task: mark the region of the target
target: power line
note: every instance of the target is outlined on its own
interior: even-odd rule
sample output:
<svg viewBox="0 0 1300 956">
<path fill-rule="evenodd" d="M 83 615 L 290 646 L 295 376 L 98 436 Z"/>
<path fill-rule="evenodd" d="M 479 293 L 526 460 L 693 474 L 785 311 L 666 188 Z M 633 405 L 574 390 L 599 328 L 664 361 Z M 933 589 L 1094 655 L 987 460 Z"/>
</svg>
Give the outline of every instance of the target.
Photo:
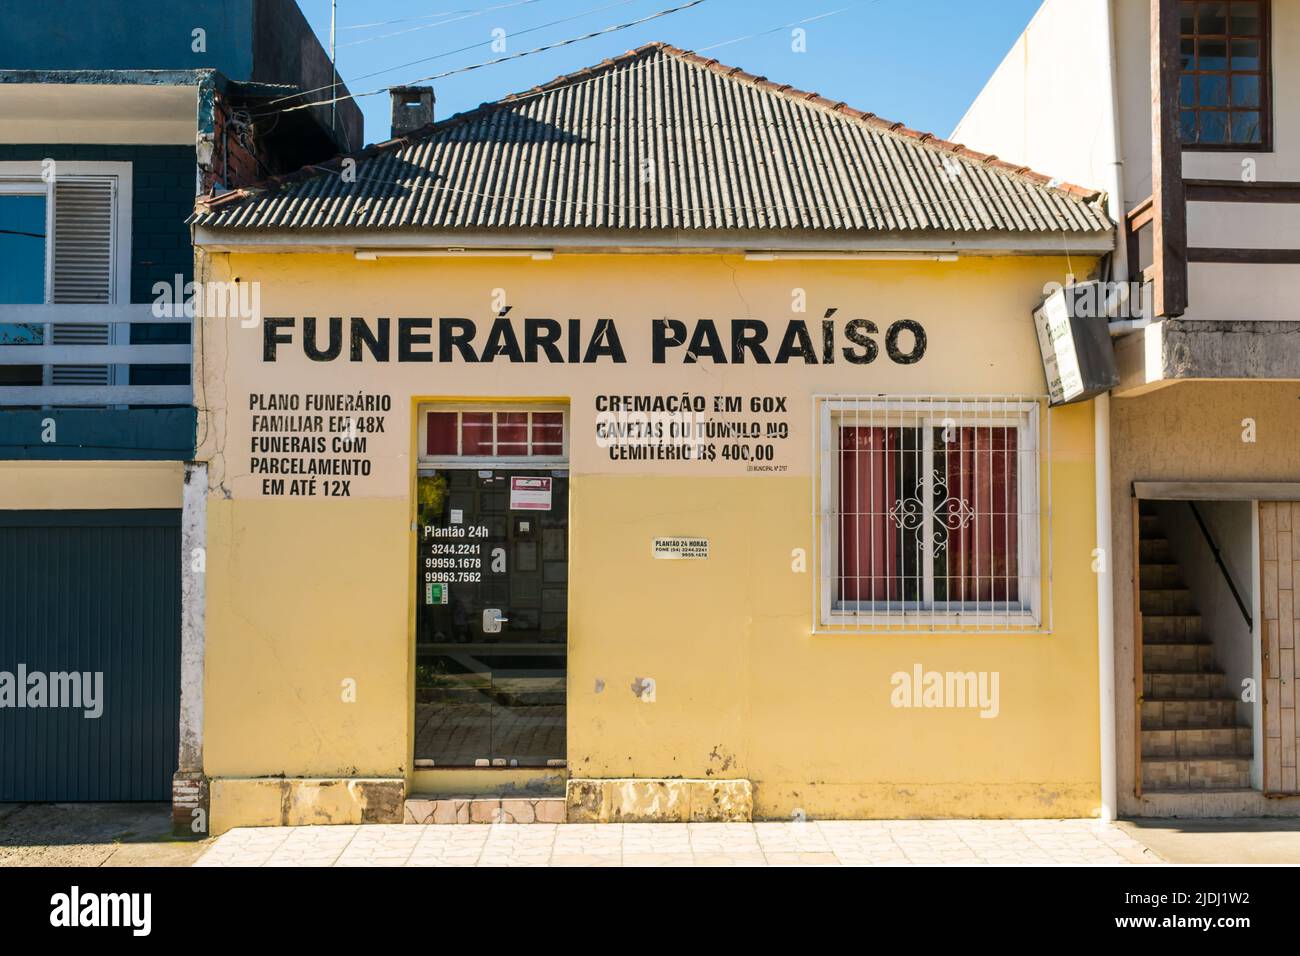
<svg viewBox="0 0 1300 956">
<path fill-rule="evenodd" d="M 879 2 L 879 0 L 859 0 L 859 2 L 847 5 L 838 9 L 811 16 L 755 33 L 723 41 L 700 48 L 694 52 L 703 52 L 777 32 L 790 28 L 830 17 L 867 4 Z"/>
<path fill-rule="evenodd" d="M 510 31 L 510 36 L 515 37 L 575 20 L 596 13 L 634 2 L 634 0 L 618 0 L 614 2 L 542 24 L 522 29 Z M 489 45 L 494 41 L 490 39 L 449 51 L 421 58 L 360 76 L 358 79 L 364 79 L 412 66 L 481 47 Z"/>
<path fill-rule="evenodd" d="M 665 9 L 638 19 L 528 50 L 436 74 L 417 78 L 408 82 L 412 84 L 436 80 L 536 54 L 616 32 L 698 6 L 707 0 L 691 0 L 675 7 Z M 349 93 L 341 96 L 283 108 L 268 113 L 256 114 L 260 117 L 277 112 L 289 112 L 389 92 L 389 87 L 358 93 Z"/>
<path fill-rule="evenodd" d="M 488 39 L 474 44 L 443 52 L 354 77 L 353 80 L 363 80 L 418 64 L 447 57 L 491 44 L 494 40 Z M 546 23 L 510 32 L 514 37 L 545 29 L 619 6 L 628 5 L 636 0 L 615 0 L 617 1 Z M 300 91 L 268 101 L 267 106 L 309 95 L 313 93 L 332 89 L 338 84 L 333 84 Z"/>
<path fill-rule="evenodd" d="M 864 5 L 868 3 L 876 3 L 880 0 L 860 0 L 859 3 L 853 4 L 833 10 L 828 11 L 755 33 L 748 34 L 717 42 L 700 48 L 694 52 L 701 52 L 718 48 L 746 40 L 766 35 L 801 24 L 823 19 L 840 14 Z M 478 64 L 458 70 L 449 71 L 445 73 L 432 77 L 427 77 L 423 79 L 436 79 L 462 72 L 463 72 L 501 61 L 497 60 L 486 63 Z M 547 91 L 543 90 L 529 92 L 516 94 L 511 97 L 511 103 L 518 103 L 534 96 L 542 95 Z M 277 100 L 269 101 L 268 106 L 287 99 L 291 99 L 301 95 L 306 95 L 312 92 L 316 92 L 326 89 L 330 87 L 321 87 L 314 90 L 309 90 L 283 97 Z M 373 73 L 364 75 L 358 79 L 365 79 L 385 72 L 389 72 L 393 69 L 398 69 L 405 65 L 412 65 L 410 64 L 404 64 L 404 65 L 377 71 Z M 284 111 L 291 109 L 299 109 L 316 105 L 319 103 L 329 103 L 328 99 L 323 101 L 314 101 L 308 104 L 303 104 L 295 107 L 285 108 Z M 471 46 L 460 50 L 452 51 L 435 55 L 426 59 L 436 59 L 472 48 Z M 526 30 L 518 31 L 520 33 L 531 32 L 532 30 L 541 29 L 562 21 L 554 21 L 550 24 L 546 24 Z M 566 19 L 574 19 L 602 9 L 606 9 L 609 7 L 603 7 L 592 10 L 584 11 L 585 12 Z M 388 91 L 386 89 L 357 94 L 352 94 L 355 96 L 366 96 Z M 260 118 L 271 115 L 279 115 L 279 110 L 256 114 L 257 117 Z M 620 0 L 618 2 L 607 6 L 617 6 L 627 2 L 632 2 L 632 0 Z M 571 84 L 571 86 L 579 86 L 591 81 L 581 81 Z M 473 46 L 482 46 L 492 41 L 484 41 Z M 675 12 L 675 10 L 670 10 L 654 15 L 661 16 L 668 12 Z M 575 39 L 584 39 L 599 34 L 590 34 L 585 37 Z M 632 69 L 638 69 L 642 66 L 640 65 L 629 68 Z M 410 83 L 420 82 L 420 80 L 414 80 Z M 548 49 L 544 47 L 537 50 Z M 527 54 L 518 54 L 515 56 L 525 55 Z M 564 42 L 575 42 L 573 40 Z M 501 59 L 511 59 L 509 57 Z M 695 4 L 687 4 L 690 6 Z"/>
<path fill-rule="evenodd" d="M 459 16 L 449 15 L 448 19 L 441 20 L 431 23 L 349 42 L 340 46 L 352 46 L 407 34 L 421 30 L 470 19 L 494 11 L 537 3 L 542 0 L 513 0 L 513 2 L 502 3 L 474 11 L 455 11 Z"/>
<path fill-rule="evenodd" d="M 431 14 L 420 15 L 361 24 L 344 25 L 339 29 L 351 30 L 366 29 L 374 27 L 430 19 L 462 13 L 472 12 L 468 10 L 438 11 Z"/>
</svg>

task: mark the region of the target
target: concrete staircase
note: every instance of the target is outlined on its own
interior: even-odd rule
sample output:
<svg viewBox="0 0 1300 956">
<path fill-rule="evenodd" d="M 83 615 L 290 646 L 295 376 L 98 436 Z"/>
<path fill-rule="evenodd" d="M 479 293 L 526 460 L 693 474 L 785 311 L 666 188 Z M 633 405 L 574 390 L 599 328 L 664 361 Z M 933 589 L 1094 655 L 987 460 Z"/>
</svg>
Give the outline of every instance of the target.
<svg viewBox="0 0 1300 956">
<path fill-rule="evenodd" d="M 1236 699 L 1215 663 L 1213 643 L 1203 634 L 1201 619 L 1170 544 L 1162 532 L 1158 515 L 1144 507 L 1140 515 L 1140 556 L 1143 676 L 1141 718 L 1142 790 L 1164 792 L 1248 789 L 1252 747 L 1252 729 L 1238 720 Z"/>
</svg>

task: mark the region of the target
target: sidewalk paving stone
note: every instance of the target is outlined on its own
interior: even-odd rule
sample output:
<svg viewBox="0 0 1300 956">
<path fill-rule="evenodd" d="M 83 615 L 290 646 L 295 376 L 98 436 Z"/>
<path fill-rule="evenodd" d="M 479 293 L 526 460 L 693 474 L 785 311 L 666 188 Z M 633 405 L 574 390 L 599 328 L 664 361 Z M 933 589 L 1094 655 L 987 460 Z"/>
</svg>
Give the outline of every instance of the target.
<svg viewBox="0 0 1300 956">
<path fill-rule="evenodd" d="M 962 866 L 1057 865 L 1124 865 L 1162 862 L 1159 857 L 1119 827 L 1088 820 L 824 821 L 674 824 L 522 824 L 380 825 L 321 827 L 236 828 L 218 837 L 195 866 L 825 866 L 957 865 Z"/>
</svg>

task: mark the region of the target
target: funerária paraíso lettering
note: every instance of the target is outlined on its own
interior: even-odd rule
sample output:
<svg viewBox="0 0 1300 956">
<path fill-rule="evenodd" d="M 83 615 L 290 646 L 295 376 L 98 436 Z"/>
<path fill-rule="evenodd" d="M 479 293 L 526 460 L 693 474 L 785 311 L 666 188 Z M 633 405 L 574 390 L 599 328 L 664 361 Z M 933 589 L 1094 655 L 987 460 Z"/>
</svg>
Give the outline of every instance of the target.
<svg viewBox="0 0 1300 956">
<path fill-rule="evenodd" d="M 627 361 L 618 326 L 611 318 L 594 320 L 533 318 L 512 321 L 504 313 L 484 324 L 468 318 L 392 317 L 367 318 L 267 316 L 263 322 L 263 361 L 276 363 L 287 349 L 301 350 L 310 361 L 420 362 L 594 364 L 603 361 L 621 365 Z M 773 323 L 755 319 L 685 321 L 667 318 L 648 320 L 644 328 L 650 342 L 653 364 L 681 363 L 744 364 L 869 365 L 883 356 L 895 364 L 908 365 L 919 362 L 927 350 L 927 336 L 920 322 L 901 318 L 883 328 L 869 318 L 834 320 L 832 308 L 822 320 Z"/>
</svg>

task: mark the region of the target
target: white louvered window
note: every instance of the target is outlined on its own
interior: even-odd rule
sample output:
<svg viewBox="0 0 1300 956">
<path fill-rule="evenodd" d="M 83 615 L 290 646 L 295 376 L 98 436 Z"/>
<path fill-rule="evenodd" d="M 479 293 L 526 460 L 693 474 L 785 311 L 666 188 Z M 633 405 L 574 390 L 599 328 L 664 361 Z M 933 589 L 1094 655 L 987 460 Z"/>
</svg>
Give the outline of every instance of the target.
<svg viewBox="0 0 1300 956">
<path fill-rule="evenodd" d="M 52 262 L 51 298 L 54 303 L 109 303 L 113 301 L 113 242 L 116 178 L 60 180 L 54 185 L 54 240 Z"/>
<path fill-rule="evenodd" d="M 53 238 L 50 261 L 50 281 L 51 301 L 56 304 L 111 304 L 114 300 L 114 245 L 117 181 L 116 176 L 78 179 L 57 179 L 53 189 Z M 113 325 L 55 323 L 50 327 L 53 345 L 110 345 L 113 338 Z M 108 365 L 51 365 L 49 385 L 105 386 L 113 383 L 113 367 Z"/>
<path fill-rule="evenodd" d="M 1040 454 L 1040 402 L 1013 398 L 901 398 L 838 396 L 818 399 L 820 447 L 818 458 L 818 630 L 835 632 L 1022 631 L 1045 627 L 1041 547 L 1043 510 L 1039 496 L 1039 477 L 1047 459 Z"/>
</svg>

